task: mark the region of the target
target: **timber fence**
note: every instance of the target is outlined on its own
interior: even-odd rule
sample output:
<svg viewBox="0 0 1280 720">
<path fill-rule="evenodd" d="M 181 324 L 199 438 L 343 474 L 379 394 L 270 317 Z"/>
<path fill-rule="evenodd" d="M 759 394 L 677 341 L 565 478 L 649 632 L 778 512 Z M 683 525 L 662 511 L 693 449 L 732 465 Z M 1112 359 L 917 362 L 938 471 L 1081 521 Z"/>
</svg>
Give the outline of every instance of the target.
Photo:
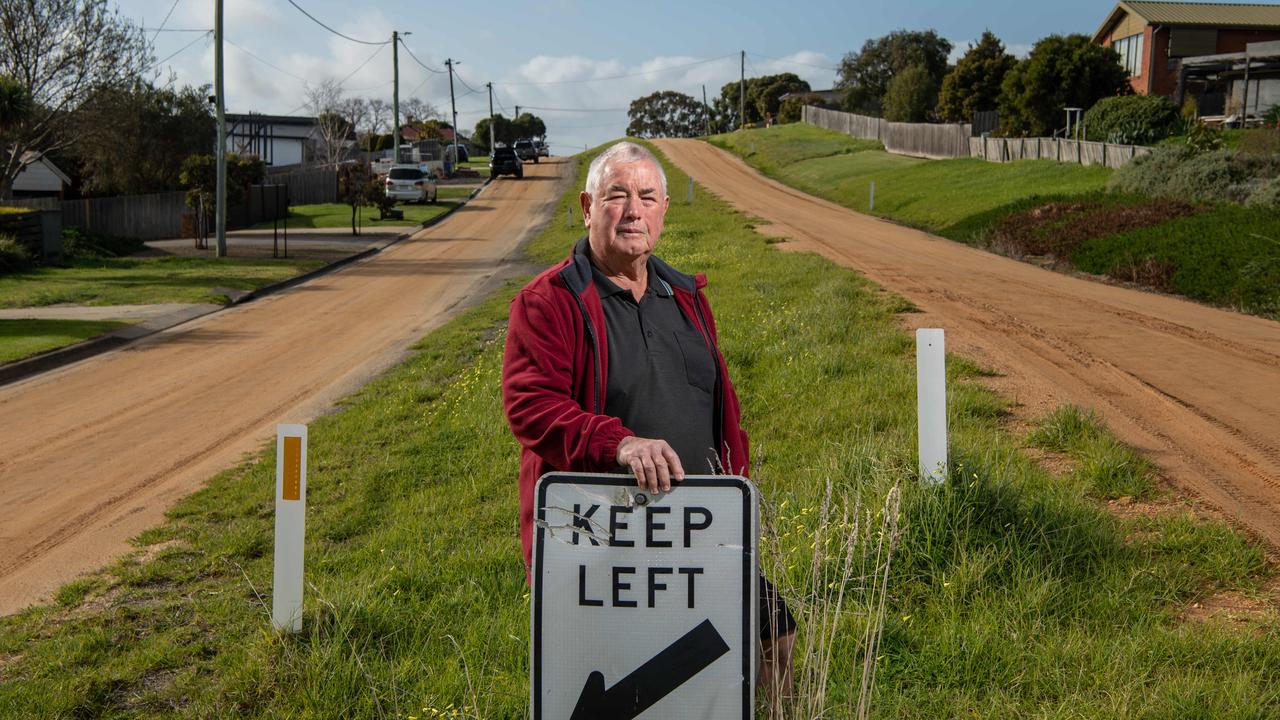
<svg viewBox="0 0 1280 720">
<path fill-rule="evenodd" d="M 1028 159 L 1042 159 L 1119 168 L 1138 156 L 1152 152 L 1150 147 L 1070 140 L 1061 138 L 1025 138 L 973 137 L 972 125 L 891 122 L 878 118 L 807 106 L 802 113 L 802 122 L 842 132 L 856 138 L 882 141 L 887 152 L 935 159 L 975 157 L 994 162 L 1006 162 Z"/>
<path fill-rule="evenodd" d="M 970 155 L 994 162 L 1008 162 L 1027 159 L 1048 159 L 1060 162 L 1071 162 L 1083 165 L 1102 165 L 1112 169 L 1124 166 L 1138 156 L 1150 153 L 1152 148 L 1144 146 L 1122 145 L 1099 142 L 1079 141 L 1060 138 L 1020 138 L 976 137 L 970 139 Z"/>
<path fill-rule="evenodd" d="M 291 170 L 284 172 L 267 172 L 267 183 L 287 186 L 288 199 L 292 204 L 299 205 L 338 203 L 338 190 L 337 171 L 330 169 Z"/>
</svg>

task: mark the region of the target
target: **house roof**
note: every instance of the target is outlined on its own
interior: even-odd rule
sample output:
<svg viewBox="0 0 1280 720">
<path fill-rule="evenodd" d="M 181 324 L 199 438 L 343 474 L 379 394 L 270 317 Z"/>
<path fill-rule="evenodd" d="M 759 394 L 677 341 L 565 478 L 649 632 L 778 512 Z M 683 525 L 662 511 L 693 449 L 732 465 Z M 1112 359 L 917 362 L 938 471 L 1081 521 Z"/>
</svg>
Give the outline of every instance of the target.
<svg viewBox="0 0 1280 720">
<path fill-rule="evenodd" d="M 1161 2 L 1141 0 L 1121 0 L 1093 35 L 1094 42 L 1099 42 L 1109 29 L 1126 13 L 1132 13 L 1154 25 L 1201 26 L 1244 28 L 1280 28 L 1280 4 L 1215 3 L 1195 2 Z"/>
<path fill-rule="evenodd" d="M 307 116 L 289 116 L 267 115 L 255 113 L 225 113 L 227 123 L 263 123 L 277 125 L 289 125 L 312 126 L 318 124 L 318 118 Z"/>
<path fill-rule="evenodd" d="M 43 154 L 36 151 L 27 151 L 23 154 L 22 161 L 24 166 L 38 163 L 44 166 L 60 180 L 63 184 L 70 185 L 72 181 L 65 173 Z"/>
</svg>

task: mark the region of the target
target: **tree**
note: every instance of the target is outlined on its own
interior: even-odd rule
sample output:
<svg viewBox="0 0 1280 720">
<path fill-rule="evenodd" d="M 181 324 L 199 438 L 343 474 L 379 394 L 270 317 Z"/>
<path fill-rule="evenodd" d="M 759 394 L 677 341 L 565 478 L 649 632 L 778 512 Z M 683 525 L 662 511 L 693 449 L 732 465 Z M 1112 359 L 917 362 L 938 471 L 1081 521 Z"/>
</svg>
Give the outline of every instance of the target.
<svg viewBox="0 0 1280 720">
<path fill-rule="evenodd" d="M 897 122 L 924 122 L 929 120 L 937 103 L 937 86 L 926 68 L 921 65 L 914 65 L 897 72 L 890 81 L 883 101 L 884 119 Z"/>
<path fill-rule="evenodd" d="M 745 121 L 750 124 L 765 120 L 766 113 L 771 117 L 777 117 L 780 110 L 782 95 L 792 92 L 807 92 L 811 89 L 808 83 L 792 73 L 784 73 L 777 75 L 755 77 L 745 79 L 746 88 L 744 102 Z M 722 86 L 720 95 L 712 110 L 712 115 L 724 131 L 738 127 L 737 113 L 739 105 L 739 81 L 734 81 Z"/>
<path fill-rule="evenodd" d="M 839 67 L 836 87 L 846 92 L 844 105 L 847 110 L 879 116 L 881 112 L 885 93 L 893 76 L 909 67 L 918 65 L 924 67 L 935 88 L 940 86 L 947 71 L 947 59 L 953 47 L 949 41 L 938 36 L 935 30 L 921 31 L 898 30 L 880 38 L 866 41 L 860 52 L 846 54 Z"/>
<path fill-rule="evenodd" d="M 344 100 L 342 87 L 335 79 L 328 78 L 315 85 L 308 85 L 304 88 L 307 110 L 317 118 L 317 123 L 311 139 L 320 163 L 326 166 L 335 166 L 344 159 L 353 144 L 354 124 L 346 114 L 352 110 L 349 103 Z"/>
<path fill-rule="evenodd" d="M 74 113 L 94 89 L 126 83 L 141 74 L 150 57 L 142 31 L 108 8 L 107 0 L 27 0 L 0 2 L 0 74 L 19 83 L 30 103 L 15 123 L 0 123 L 0 198 L 10 197 L 14 180 L 31 158 L 27 152 L 46 153 L 69 146 L 77 140 L 68 127 Z"/>
<path fill-rule="evenodd" d="M 19 123 L 27 118 L 32 109 L 31 99 L 25 87 L 15 79 L 7 76 L 0 75 L 0 137 L 8 136 Z"/>
<path fill-rule="evenodd" d="M 543 120 L 537 116 L 527 112 L 521 114 L 512 121 L 513 129 L 516 134 L 512 139 L 512 141 L 519 138 L 545 138 L 546 132 L 546 126 Z"/>
<path fill-rule="evenodd" d="M 703 105 L 688 95 L 674 91 L 659 91 L 632 101 L 628 110 L 629 124 L 625 131 L 628 136 L 648 138 L 683 137 L 694 137 L 703 133 L 706 117 Z"/>
<path fill-rule="evenodd" d="M 1046 136 L 1052 134 L 1059 123 L 1065 124 L 1064 109 L 1068 107 L 1089 108 L 1101 98 L 1128 92 L 1127 74 L 1115 50 L 1093 44 L 1087 34 L 1068 35 L 1052 35 L 1037 41 L 1027 59 L 1014 66 L 1005 76 L 999 101 L 1002 133 L 1012 136 Z"/>
<path fill-rule="evenodd" d="M 943 80 L 938 103 L 938 113 L 944 120 L 952 122 L 971 122 L 976 112 L 997 110 L 1003 80 L 1008 71 L 1018 62 L 1014 56 L 1006 52 L 1003 44 L 991 31 L 985 31 L 977 44 L 971 44 L 965 54 Z"/>
<path fill-rule="evenodd" d="M 158 87 L 137 79 L 131 86 L 103 87 L 94 92 L 83 104 L 74 127 L 77 142 L 73 149 L 88 191 L 106 194 L 138 194 L 171 190 L 179 185 L 179 177 L 183 160 L 193 154 L 203 153 L 216 144 L 216 121 L 206 100 L 210 87 Z"/>
<path fill-rule="evenodd" d="M 416 97 L 412 97 L 399 103 L 400 119 L 402 123 L 444 118 L 443 114 L 431 103 Z"/>
</svg>

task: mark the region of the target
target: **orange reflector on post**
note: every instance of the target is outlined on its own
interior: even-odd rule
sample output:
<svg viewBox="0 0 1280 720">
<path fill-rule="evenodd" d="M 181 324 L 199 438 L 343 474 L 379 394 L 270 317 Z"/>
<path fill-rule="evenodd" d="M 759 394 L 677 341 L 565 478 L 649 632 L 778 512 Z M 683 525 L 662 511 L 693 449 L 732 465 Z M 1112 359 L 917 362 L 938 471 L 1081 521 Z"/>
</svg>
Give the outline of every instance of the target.
<svg viewBox="0 0 1280 720">
<path fill-rule="evenodd" d="M 283 437 L 284 445 L 283 481 L 282 496 L 284 500 L 295 501 L 300 500 L 301 472 L 302 453 L 301 448 L 301 437 L 293 436 L 287 436 Z"/>
</svg>

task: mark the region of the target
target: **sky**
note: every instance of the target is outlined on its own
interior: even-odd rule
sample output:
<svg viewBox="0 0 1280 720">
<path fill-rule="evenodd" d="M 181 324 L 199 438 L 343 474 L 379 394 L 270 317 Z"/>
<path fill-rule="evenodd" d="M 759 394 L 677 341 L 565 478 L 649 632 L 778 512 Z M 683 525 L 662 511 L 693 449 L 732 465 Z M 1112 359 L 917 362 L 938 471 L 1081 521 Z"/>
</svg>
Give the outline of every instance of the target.
<svg viewBox="0 0 1280 720">
<path fill-rule="evenodd" d="M 493 82 L 495 111 L 511 118 L 517 105 L 543 118 L 553 154 L 569 154 L 624 135 L 630 101 L 659 90 L 676 90 L 700 99 L 704 83 L 709 99 L 740 75 L 740 51 L 746 51 L 746 77 L 793 71 L 817 90 L 832 87 L 841 57 L 896 29 L 934 30 L 954 44 L 953 61 L 988 28 L 1016 55 L 1025 55 L 1037 39 L 1053 33 L 1092 33 L 1116 4 L 1109 0 L 1054 1 L 1034 0 L 903 0 L 889 4 L 874 0 L 772 3 L 755 0 L 621 3 L 558 0 L 410 3 L 387 0 L 293 0 L 329 30 L 285 0 L 224 0 L 226 105 L 228 112 L 306 115 L 306 86 L 338 79 L 348 96 L 391 100 L 393 59 L 390 45 L 365 44 L 389 40 L 393 31 L 406 32 L 399 59 L 401 101 L 413 96 L 432 103 L 448 120 L 451 93 L 445 59 L 455 60 L 454 93 L 459 125 L 467 135 L 489 111 L 487 82 Z M 213 84 L 212 0 L 118 0 L 119 13 L 154 37 L 155 79 L 185 85 Z"/>
</svg>

